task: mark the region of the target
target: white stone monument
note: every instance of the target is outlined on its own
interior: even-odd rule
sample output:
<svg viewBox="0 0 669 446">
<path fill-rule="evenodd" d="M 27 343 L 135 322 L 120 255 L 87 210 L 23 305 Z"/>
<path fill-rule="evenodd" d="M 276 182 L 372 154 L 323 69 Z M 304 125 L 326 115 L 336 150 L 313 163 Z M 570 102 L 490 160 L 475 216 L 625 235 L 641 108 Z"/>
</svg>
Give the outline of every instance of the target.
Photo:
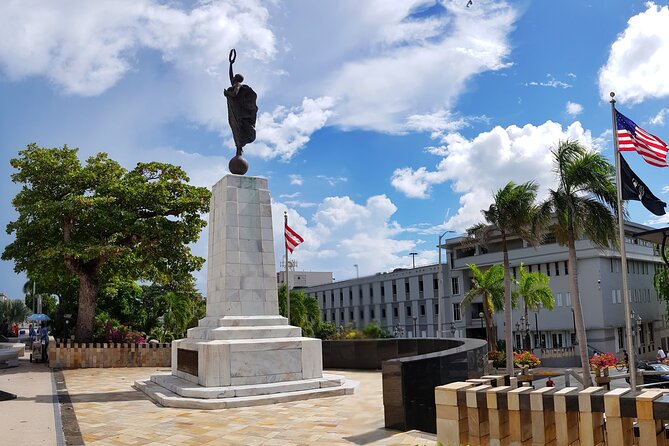
<svg viewBox="0 0 669 446">
<path fill-rule="evenodd" d="M 209 222 L 206 317 L 199 321 L 199 326 L 188 330 L 187 338 L 172 342 L 172 374 L 153 375 L 150 380 L 136 381 L 135 386 L 164 406 L 203 408 L 237 407 L 353 393 L 356 383 L 339 376 L 322 374 L 321 340 L 302 337 L 300 328 L 289 325 L 287 319 L 279 315 L 270 197 L 266 178 L 225 175 L 213 188 Z"/>
</svg>

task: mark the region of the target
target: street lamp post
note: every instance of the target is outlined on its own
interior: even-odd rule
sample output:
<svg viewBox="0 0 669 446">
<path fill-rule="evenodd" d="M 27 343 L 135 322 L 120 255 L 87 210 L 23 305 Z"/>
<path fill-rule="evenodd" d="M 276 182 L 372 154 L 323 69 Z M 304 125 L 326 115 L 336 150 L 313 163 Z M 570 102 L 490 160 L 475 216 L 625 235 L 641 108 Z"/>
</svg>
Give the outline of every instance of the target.
<svg viewBox="0 0 669 446">
<path fill-rule="evenodd" d="M 413 316 L 412 318 L 414 323 L 414 337 L 418 337 L 417 334 L 417 316 Z"/>
<path fill-rule="evenodd" d="M 419 254 L 416 252 L 410 252 L 409 255 L 412 256 L 412 266 L 414 270 L 415 268 L 415 256 Z"/>
<path fill-rule="evenodd" d="M 448 233 L 452 233 L 455 231 L 448 230 L 439 236 L 438 241 L 438 281 L 437 314 L 437 337 L 440 338 L 441 334 L 443 316 L 442 309 L 442 300 L 444 297 L 443 289 L 444 291 L 443 278 L 443 269 L 441 253 L 442 240 L 444 236 Z"/>
<path fill-rule="evenodd" d="M 452 337 L 454 337 L 456 330 L 456 328 L 454 322 L 451 322 L 450 326 L 450 330 L 452 335 Z"/>
<path fill-rule="evenodd" d="M 483 312 L 479 312 L 478 317 L 479 315 L 481 331 L 482 335 L 482 339 L 486 339 L 486 338 L 483 327 L 483 320 L 484 316 L 485 316 Z"/>
<path fill-rule="evenodd" d="M 352 265 L 355 267 L 356 271 L 356 278 L 359 278 L 359 265 L 357 264 Z"/>
</svg>

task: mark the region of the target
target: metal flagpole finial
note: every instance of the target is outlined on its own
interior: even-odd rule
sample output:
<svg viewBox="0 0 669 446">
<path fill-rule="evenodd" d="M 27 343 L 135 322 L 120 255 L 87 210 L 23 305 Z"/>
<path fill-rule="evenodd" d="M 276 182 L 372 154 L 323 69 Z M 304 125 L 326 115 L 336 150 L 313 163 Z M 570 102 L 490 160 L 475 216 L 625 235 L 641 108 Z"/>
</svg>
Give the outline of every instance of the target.
<svg viewBox="0 0 669 446">
<path fill-rule="evenodd" d="M 615 99 L 615 92 L 610 92 L 611 102 L 611 103 L 615 103 L 616 102 Z"/>
</svg>

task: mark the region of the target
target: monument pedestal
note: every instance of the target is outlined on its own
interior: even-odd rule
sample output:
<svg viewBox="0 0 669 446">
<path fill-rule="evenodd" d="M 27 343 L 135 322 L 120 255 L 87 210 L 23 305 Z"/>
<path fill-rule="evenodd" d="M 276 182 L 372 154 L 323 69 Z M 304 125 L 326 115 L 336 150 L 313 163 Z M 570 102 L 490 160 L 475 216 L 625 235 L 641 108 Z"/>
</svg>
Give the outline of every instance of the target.
<svg viewBox="0 0 669 446">
<path fill-rule="evenodd" d="M 136 381 L 135 386 L 163 406 L 213 409 L 263 404 L 353 393 L 357 383 L 347 382 L 341 376 L 323 375 L 321 340 L 302 337 L 300 328 L 288 325 L 288 320 L 278 314 L 278 306 L 270 198 L 266 178 L 226 175 L 213 188 L 209 227 L 207 313 L 197 327 L 188 330 L 187 338 L 172 342 L 172 374 L 153 375 L 150 380 Z"/>
</svg>

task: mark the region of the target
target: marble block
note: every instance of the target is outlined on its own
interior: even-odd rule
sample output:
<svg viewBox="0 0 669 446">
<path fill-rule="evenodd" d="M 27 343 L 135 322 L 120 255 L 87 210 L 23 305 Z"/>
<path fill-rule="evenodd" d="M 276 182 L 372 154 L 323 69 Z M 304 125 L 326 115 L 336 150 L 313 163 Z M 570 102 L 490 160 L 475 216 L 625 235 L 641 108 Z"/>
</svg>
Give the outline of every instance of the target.
<svg viewBox="0 0 669 446">
<path fill-rule="evenodd" d="M 277 289 L 275 273 L 276 269 L 272 231 L 271 202 L 266 178 L 226 175 L 213 186 L 210 210 L 207 273 L 207 317 L 278 315 Z"/>
</svg>

